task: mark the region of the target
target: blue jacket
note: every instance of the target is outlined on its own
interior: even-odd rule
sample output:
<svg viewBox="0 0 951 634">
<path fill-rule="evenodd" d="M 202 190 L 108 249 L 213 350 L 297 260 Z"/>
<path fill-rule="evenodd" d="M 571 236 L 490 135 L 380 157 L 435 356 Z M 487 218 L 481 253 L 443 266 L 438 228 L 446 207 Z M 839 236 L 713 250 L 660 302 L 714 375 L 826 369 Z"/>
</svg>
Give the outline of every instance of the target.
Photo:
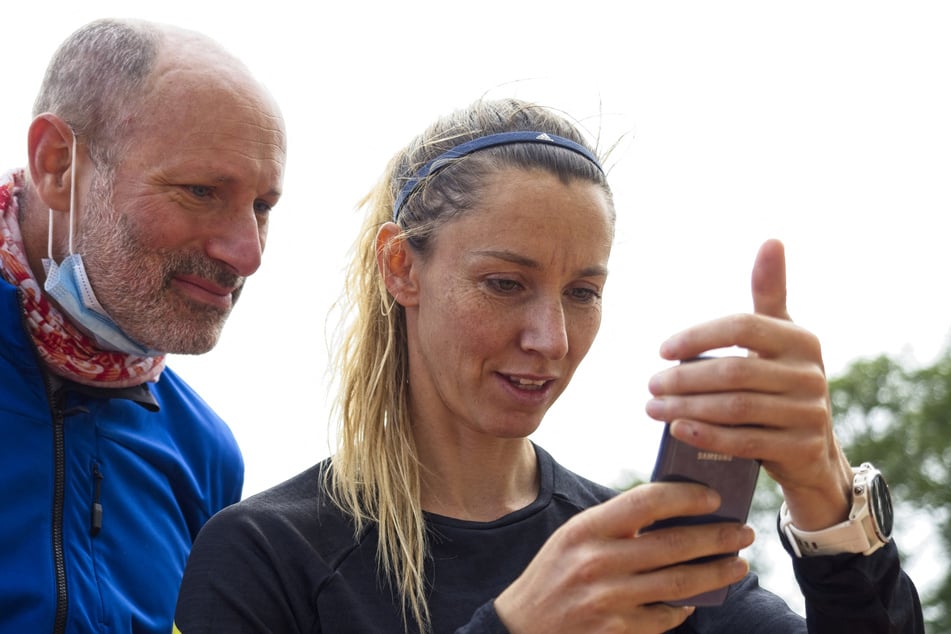
<svg viewBox="0 0 951 634">
<path fill-rule="evenodd" d="M 170 632 L 177 594 L 187 555 L 200 527 L 216 511 L 240 499 L 244 464 L 233 436 L 225 424 L 180 377 L 167 368 L 157 383 L 119 391 L 88 388 L 55 380 L 45 373 L 23 324 L 17 289 L 0 279 L 0 633 L 47 632 Z"/>
</svg>

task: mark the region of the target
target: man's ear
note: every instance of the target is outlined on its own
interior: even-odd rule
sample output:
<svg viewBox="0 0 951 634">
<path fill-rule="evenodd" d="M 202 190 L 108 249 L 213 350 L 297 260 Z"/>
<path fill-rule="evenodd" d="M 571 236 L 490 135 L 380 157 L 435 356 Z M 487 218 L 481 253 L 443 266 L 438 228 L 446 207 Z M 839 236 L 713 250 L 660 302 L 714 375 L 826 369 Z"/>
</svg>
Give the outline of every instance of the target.
<svg viewBox="0 0 951 634">
<path fill-rule="evenodd" d="M 417 272 L 415 267 L 416 255 L 408 246 L 399 226 L 392 222 L 387 222 L 379 230 L 376 237 L 376 250 L 378 266 L 386 288 L 398 303 L 405 307 L 417 305 L 418 300 L 418 291 Z"/>
<path fill-rule="evenodd" d="M 58 211 L 68 211 L 69 207 L 71 178 L 70 173 L 74 135 L 68 124 L 55 115 L 47 113 L 36 117 L 30 125 L 28 133 L 28 166 L 32 182 L 45 206 Z"/>
</svg>

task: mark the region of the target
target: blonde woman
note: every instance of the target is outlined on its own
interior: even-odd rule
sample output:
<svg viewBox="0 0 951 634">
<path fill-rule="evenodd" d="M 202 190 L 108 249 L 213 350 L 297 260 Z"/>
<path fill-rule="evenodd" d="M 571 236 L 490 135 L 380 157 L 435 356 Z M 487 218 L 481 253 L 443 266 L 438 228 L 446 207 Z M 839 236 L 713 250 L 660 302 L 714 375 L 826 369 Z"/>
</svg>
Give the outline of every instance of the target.
<svg viewBox="0 0 951 634">
<path fill-rule="evenodd" d="M 571 473 L 528 439 L 569 382 L 598 332 L 616 216 L 611 193 L 596 153 L 574 125 L 544 108 L 513 100 L 481 101 L 437 121 L 392 160 L 381 182 L 365 201 L 368 218 L 347 280 L 354 320 L 340 349 L 339 445 L 332 459 L 215 517 L 199 537 L 187 567 L 176 618 L 183 633 L 212 632 L 685 632 L 806 632 L 806 622 L 759 586 L 743 560 L 733 555 L 686 566 L 686 560 L 738 551 L 753 542 L 752 530 L 735 522 L 640 532 L 658 519 L 711 512 L 718 504 L 717 494 L 697 484 L 649 484 L 621 494 Z M 654 377 L 648 413 L 660 420 L 676 420 L 672 432 L 705 449 L 757 458 L 784 487 L 794 526 L 811 531 L 839 523 L 848 514 L 851 473 L 835 442 L 817 341 L 786 319 L 782 245 L 769 241 L 754 265 L 754 301 L 758 314 L 736 316 L 699 326 L 669 340 L 661 350 L 668 359 L 690 358 L 707 349 L 737 344 L 758 353 L 752 357 L 678 366 Z M 906 632 L 920 615 L 914 588 L 899 568 L 896 548 L 890 543 L 872 553 L 795 559 L 816 631 L 880 631 L 889 618 Z M 725 606 L 710 609 L 671 605 L 681 599 L 733 584 Z M 735 427 L 755 420 L 759 428 Z M 748 407 L 734 407 L 741 394 Z"/>
</svg>

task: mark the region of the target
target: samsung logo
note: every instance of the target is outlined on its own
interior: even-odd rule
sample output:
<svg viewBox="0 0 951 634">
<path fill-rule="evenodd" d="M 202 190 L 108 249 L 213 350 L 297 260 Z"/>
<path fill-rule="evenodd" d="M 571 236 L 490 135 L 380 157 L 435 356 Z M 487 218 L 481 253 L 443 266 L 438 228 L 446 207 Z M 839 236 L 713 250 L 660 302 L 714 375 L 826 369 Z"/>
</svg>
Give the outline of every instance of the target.
<svg viewBox="0 0 951 634">
<path fill-rule="evenodd" d="M 710 461 L 725 462 L 732 461 L 733 456 L 715 452 L 707 452 L 701 451 L 697 453 L 697 461 Z"/>
</svg>

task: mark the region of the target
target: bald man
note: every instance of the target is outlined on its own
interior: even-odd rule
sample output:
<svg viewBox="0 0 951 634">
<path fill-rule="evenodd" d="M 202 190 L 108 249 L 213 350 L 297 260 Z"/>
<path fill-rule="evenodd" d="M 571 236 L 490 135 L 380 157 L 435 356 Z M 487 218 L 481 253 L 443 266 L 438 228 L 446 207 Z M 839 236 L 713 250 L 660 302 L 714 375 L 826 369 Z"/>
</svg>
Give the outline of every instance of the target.
<svg viewBox="0 0 951 634">
<path fill-rule="evenodd" d="M 241 498 L 243 459 L 228 427 L 182 379 L 164 365 L 166 353 L 200 354 L 213 348 L 246 279 L 260 266 L 270 211 L 280 198 L 285 160 L 285 129 L 278 106 L 242 63 L 207 36 L 169 26 L 138 21 L 100 20 L 77 29 L 56 51 L 42 84 L 28 130 L 27 165 L 0 177 L 0 473 L 5 481 L 0 524 L 0 632 L 169 632 L 184 562 L 199 528 L 215 512 Z"/>
</svg>

